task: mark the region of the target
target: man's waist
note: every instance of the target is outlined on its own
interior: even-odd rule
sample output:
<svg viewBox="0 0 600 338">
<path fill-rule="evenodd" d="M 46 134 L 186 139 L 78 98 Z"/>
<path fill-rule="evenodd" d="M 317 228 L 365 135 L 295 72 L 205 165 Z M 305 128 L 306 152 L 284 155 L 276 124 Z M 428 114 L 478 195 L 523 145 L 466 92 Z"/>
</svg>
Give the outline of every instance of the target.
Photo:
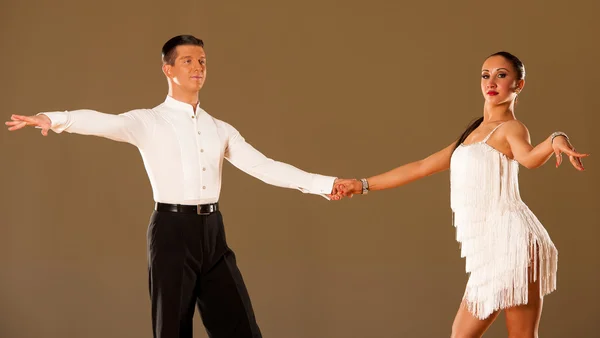
<svg viewBox="0 0 600 338">
<path fill-rule="evenodd" d="M 201 194 L 187 194 L 184 192 L 177 192 L 165 191 L 154 189 L 153 199 L 155 202 L 169 204 L 196 205 L 217 203 L 219 199 L 219 193 Z"/>
<path fill-rule="evenodd" d="M 161 212 L 165 212 L 184 213 L 188 214 L 209 215 L 219 210 L 218 202 L 213 203 L 199 204 L 192 204 L 194 205 L 186 204 L 176 204 L 156 202 L 154 210 Z"/>
</svg>

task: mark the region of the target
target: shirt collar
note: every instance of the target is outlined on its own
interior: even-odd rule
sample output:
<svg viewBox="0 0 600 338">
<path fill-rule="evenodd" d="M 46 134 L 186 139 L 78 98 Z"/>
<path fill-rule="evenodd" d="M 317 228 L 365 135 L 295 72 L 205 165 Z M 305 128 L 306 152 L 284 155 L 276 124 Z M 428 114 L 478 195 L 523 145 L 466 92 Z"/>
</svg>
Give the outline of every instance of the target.
<svg viewBox="0 0 600 338">
<path fill-rule="evenodd" d="M 165 106 L 175 111 L 185 112 L 186 114 L 190 116 L 190 117 L 195 115 L 193 107 L 189 104 L 175 99 L 168 95 L 167 96 L 164 102 Z M 200 103 L 198 102 L 195 110 L 197 115 L 201 112 L 200 106 Z"/>
</svg>

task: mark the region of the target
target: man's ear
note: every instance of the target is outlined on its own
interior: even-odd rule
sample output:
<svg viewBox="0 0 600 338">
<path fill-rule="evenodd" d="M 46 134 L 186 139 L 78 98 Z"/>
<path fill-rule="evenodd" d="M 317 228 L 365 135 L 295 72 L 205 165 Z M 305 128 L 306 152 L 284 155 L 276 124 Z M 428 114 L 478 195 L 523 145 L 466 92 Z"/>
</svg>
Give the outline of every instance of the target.
<svg viewBox="0 0 600 338">
<path fill-rule="evenodd" d="M 162 69 L 163 72 L 169 79 L 172 75 L 172 66 L 168 64 L 164 63 L 166 64 L 163 64 Z"/>
</svg>

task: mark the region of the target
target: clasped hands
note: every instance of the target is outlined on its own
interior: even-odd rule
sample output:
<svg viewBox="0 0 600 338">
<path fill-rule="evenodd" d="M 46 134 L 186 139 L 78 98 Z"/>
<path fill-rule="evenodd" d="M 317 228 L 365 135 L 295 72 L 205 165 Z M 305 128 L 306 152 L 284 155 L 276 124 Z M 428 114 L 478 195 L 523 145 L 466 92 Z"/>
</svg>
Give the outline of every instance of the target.
<svg viewBox="0 0 600 338">
<path fill-rule="evenodd" d="M 362 183 L 357 179 L 344 179 L 338 178 L 335 179 L 331 193 L 327 195 L 330 199 L 335 201 L 340 200 L 345 197 L 350 198 L 355 194 L 362 194 Z"/>
</svg>

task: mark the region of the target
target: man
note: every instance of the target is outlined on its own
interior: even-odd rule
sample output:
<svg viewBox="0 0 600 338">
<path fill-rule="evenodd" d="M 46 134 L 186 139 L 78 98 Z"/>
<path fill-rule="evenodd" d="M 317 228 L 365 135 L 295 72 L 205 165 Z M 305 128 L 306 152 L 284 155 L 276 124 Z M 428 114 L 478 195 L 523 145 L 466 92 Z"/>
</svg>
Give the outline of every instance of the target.
<svg viewBox="0 0 600 338">
<path fill-rule="evenodd" d="M 34 116 L 11 115 L 11 121 L 6 123 L 12 131 L 28 126 L 40 128 L 43 135 L 47 136 L 49 130 L 99 136 L 132 144 L 139 148 L 152 186 L 155 204 L 148 231 L 149 282 L 154 337 L 165 338 L 192 337 L 192 326 L 195 304 L 199 309 L 205 327 L 211 338 L 251 338 L 261 337 L 248 294 L 233 253 L 226 243 L 222 218 L 218 206 L 223 158 L 228 159 L 233 165 L 268 184 L 295 189 L 337 200 L 342 197 L 334 189 L 336 178 L 307 173 L 292 166 L 269 159 L 249 145 L 234 127 L 211 116 L 199 107 L 198 95 L 206 79 L 206 58 L 203 41 L 191 35 L 174 36 L 162 47 L 163 71 L 168 80 L 169 91 L 165 101 L 153 109 L 137 109 L 119 115 L 105 114 L 90 110 L 40 113 Z"/>
</svg>

